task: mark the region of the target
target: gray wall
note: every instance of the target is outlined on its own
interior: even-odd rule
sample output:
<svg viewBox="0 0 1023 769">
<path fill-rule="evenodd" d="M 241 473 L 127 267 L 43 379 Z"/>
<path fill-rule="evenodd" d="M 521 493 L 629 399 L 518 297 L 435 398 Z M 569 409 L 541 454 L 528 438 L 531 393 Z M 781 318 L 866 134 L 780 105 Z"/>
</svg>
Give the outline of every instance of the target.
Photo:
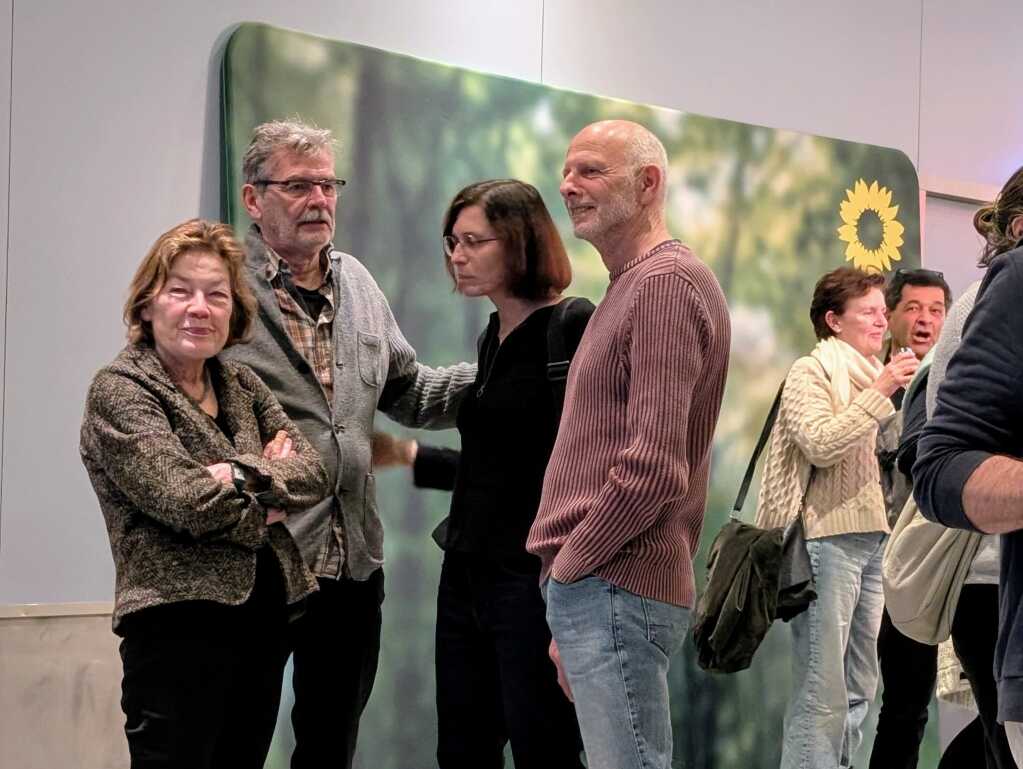
<svg viewBox="0 0 1023 769">
<path fill-rule="evenodd" d="M 549 0 L 390 0 L 238 0 L 118 1 L 0 0 L 0 176 L 0 263 L 5 274 L 3 356 L 2 468 L 0 478 L 0 604 L 110 600 L 113 571 L 99 512 L 76 453 L 84 389 L 95 370 L 110 359 L 123 341 L 119 312 L 131 271 L 158 233 L 188 216 L 218 214 L 218 60 L 232 25 L 244 20 L 264 21 L 489 72 L 749 122 L 898 147 L 917 164 L 922 180 L 946 196 L 972 197 L 994 190 L 1023 159 L 1023 104 L 1013 98 L 1023 65 L 1014 53 L 1023 27 L 1023 5 L 1018 0 L 817 2 L 729 0 Z M 948 273 L 958 289 L 968 283 L 975 246 L 967 228 L 970 206 L 942 198 L 927 207 L 925 260 Z"/>
</svg>

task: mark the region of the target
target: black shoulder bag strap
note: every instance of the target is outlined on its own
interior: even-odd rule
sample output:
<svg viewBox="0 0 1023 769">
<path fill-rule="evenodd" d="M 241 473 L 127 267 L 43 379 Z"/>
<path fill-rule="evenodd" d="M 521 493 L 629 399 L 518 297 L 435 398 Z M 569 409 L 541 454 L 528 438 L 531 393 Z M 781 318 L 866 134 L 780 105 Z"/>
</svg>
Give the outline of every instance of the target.
<svg viewBox="0 0 1023 769">
<path fill-rule="evenodd" d="M 767 444 L 779 411 L 781 399 L 785 384 L 783 380 L 768 414 L 760 436 L 750 460 L 730 515 L 731 520 L 740 520 L 742 510 L 759 458 Z"/>
<path fill-rule="evenodd" d="M 766 420 L 760 436 L 749 463 L 732 510 L 729 517 L 733 520 L 740 520 L 743 507 L 749 490 L 758 460 L 768 441 L 777 417 L 785 384 L 784 379 L 779 388 Z M 811 470 L 807 486 L 803 493 L 803 499 L 805 504 L 805 496 L 816 473 L 816 467 L 811 464 Z M 821 365 L 826 379 L 830 381 L 830 375 Z"/>
<path fill-rule="evenodd" d="M 579 297 L 569 297 L 555 306 L 547 325 L 547 362 L 546 373 L 553 395 L 555 423 L 559 424 L 564 402 L 568 370 L 571 362 L 571 357 L 564 331 L 565 321 L 573 306 L 580 306 L 585 300 Z"/>
</svg>

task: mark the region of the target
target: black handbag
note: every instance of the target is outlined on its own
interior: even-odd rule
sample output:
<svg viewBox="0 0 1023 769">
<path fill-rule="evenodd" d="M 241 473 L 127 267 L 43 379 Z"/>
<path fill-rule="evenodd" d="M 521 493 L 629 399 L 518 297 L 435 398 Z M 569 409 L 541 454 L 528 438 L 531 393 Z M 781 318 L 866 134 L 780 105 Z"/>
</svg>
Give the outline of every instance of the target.
<svg viewBox="0 0 1023 769">
<path fill-rule="evenodd" d="M 786 622 L 806 610 L 817 597 L 812 567 L 807 549 L 803 523 L 801 514 L 787 526 L 783 536 L 776 616 Z M 810 481 L 815 472 L 811 470 Z"/>
<path fill-rule="evenodd" d="M 784 528 L 779 568 L 778 596 L 775 616 L 787 622 L 807 609 L 809 605 L 817 596 L 810 559 L 807 551 L 802 512 L 807 493 L 816 473 L 816 468 L 811 464 L 811 471 L 801 502 L 799 515 Z M 785 382 L 783 381 L 776 395 L 749 463 L 730 516 L 737 521 L 741 518 L 742 510 L 759 458 L 767 444 L 778 414 Z"/>
<path fill-rule="evenodd" d="M 713 540 L 708 558 L 708 584 L 697 602 L 692 633 L 697 650 L 697 662 L 705 671 L 731 673 L 747 668 L 774 619 L 780 617 L 786 621 L 799 614 L 817 597 L 801 517 L 785 527 L 763 529 L 741 522 L 740 516 L 759 457 L 767 443 L 779 409 L 783 383 L 773 404 L 751 459 L 729 518 Z"/>
</svg>

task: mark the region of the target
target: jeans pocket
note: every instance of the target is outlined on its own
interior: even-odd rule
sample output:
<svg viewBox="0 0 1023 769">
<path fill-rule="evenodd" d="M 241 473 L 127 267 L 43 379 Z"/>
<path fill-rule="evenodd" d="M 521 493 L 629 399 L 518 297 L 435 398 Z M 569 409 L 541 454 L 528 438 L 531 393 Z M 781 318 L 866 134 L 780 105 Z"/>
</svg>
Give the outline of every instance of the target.
<svg viewBox="0 0 1023 769">
<path fill-rule="evenodd" d="M 671 657 L 679 650 L 684 640 L 689 624 L 690 613 L 688 609 L 648 598 L 640 598 L 646 622 L 646 636 L 648 641 L 653 644 L 667 656 Z"/>
</svg>

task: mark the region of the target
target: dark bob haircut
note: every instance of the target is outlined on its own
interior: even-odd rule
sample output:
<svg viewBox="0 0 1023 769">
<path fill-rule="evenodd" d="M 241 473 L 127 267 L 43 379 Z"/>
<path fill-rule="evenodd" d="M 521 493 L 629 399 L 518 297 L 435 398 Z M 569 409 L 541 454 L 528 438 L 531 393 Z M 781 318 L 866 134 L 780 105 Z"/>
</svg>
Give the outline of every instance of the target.
<svg viewBox="0 0 1023 769">
<path fill-rule="evenodd" d="M 539 192 L 532 185 L 513 179 L 503 179 L 478 182 L 468 186 L 457 193 L 443 217 L 443 236 L 450 235 L 461 210 L 478 204 L 503 244 L 508 278 L 508 289 L 513 296 L 524 299 L 544 299 L 559 295 L 571 281 L 571 267 L 559 234 Z M 454 274 L 450 257 L 445 252 L 445 266 L 454 280 Z"/>
<path fill-rule="evenodd" d="M 141 317 L 143 311 L 164 286 L 174 261 L 183 254 L 191 252 L 209 252 L 222 259 L 228 272 L 232 297 L 232 310 L 226 347 L 244 340 L 247 336 L 256 312 L 256 303 L 244 275 L 244 253 L 229 225 L 200 219 L 191 219 L 176 226 L 159 237 L 139 266 L 132 280 L 123 312 L 123 319 L 128 328 L 128 338 L 131 343 L 147 342 L 153 344 L 152 324 Z"/>
<path fill-rule="evenodd" d="M 843 313 L 847 302 L 865 295 L 874 288 L 883 289 L 885 282 L 884 277 L 879 273 L 869 273 L 850 267 L 840 267 L 822 276 L 815 287 L 810 309 L 810 316 L 817 339 L 823 340 L 835 335 L 826 321 L 826 316 L 829 311 L 839 315 Z"/>
</svg>

